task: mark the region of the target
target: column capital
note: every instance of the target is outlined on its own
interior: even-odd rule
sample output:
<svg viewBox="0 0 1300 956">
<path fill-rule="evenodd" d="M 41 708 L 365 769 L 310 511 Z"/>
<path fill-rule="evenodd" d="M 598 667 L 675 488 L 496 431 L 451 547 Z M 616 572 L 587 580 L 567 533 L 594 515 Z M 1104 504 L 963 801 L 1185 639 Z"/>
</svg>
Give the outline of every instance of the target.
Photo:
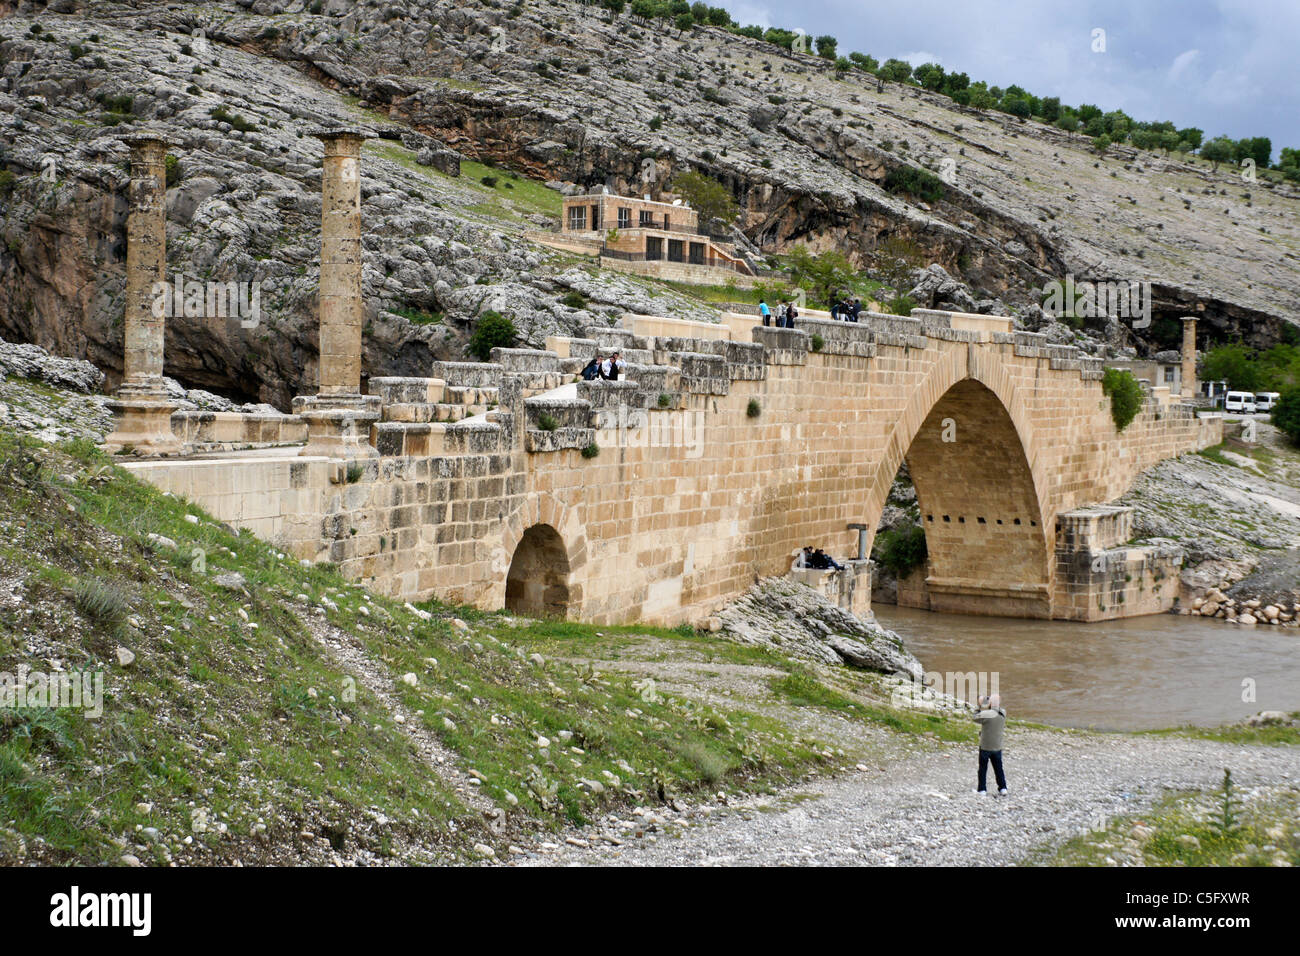
<svg viewBox="0 0 1300 956">
<path fill-rule="evenodd" d="M 325 145 L 327 154 L 331 152 L 347 149 L 355 155 L 359 154 L 360 144 L 366 140 L 375 138 L 377 134 L 369 128 L 338 125 L 317 128 L 310 131 L 309 135 L 322 141 Z"/>
<path fill-rule="evenodd" d="M 139 128 L 120 136 L 119 139 L 134 151 L 142 151 L 154 147 L 165 150 L 170 144 L 167 133 L 161 129 L 151 128 Z"/>
</svg>

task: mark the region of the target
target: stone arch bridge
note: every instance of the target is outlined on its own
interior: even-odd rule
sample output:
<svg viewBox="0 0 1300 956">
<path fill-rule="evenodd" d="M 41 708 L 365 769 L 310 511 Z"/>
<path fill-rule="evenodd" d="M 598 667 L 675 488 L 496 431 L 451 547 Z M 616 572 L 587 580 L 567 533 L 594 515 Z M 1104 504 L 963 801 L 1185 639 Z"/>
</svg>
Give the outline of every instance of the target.
<svg viewBox="0 0 1300 956">
<path fill-rule="evenodd" d="M 137 452 L 129 467 L 141 477 L 302 558 L 336 563 L 345 575 L 388 594 L 613 622 L 641 620 L 671 624 L 701 618 L 763 576 L 787 572 L 794 549 L 810 543 L 839 555 L 866 554 L 898 467 L 906 460 L 917 492 L 930 555 L 924 581 L 927 607 L 973 613 L 1086 620 L 1163 610 L 1174 600 L 1181 554 L 1173 545 L 1130 546 L 1130 511 L 1108 505 L 1154 462 L 1220 441 L 1221 421 L 1201 418 L 1164 388 L 1148 389 L 1138 418 L 1118 432 L 1100 385 L 1102 363 L 997 317 L 917 310 L 908 318 L 867 312 L 859 324 L 801 317 L 798 330 L 758 327 L 753 316 L 730 314 L 718 325 L 634 315 L 580 337 L 548 339 L 545 350 L 496 350 L 489 363 L 434 363 L 427 378 L 371 378 L 362 392 L 359 161 L 363 130 L 320 131 L 324 143 L 320 391 L 296 400 L 292 416 L 173 411 L 161 389 L 163 323 L 150 312 L 148 290 L 164 269 L 162 141 L 147 132 L 133 137 L 125 378 L 107 448 Z M 628 362 L 622 381 L 573 381 L 594 352 L 618 348 Z M 869 601 L 870 563 L 857 559 L 840 579 L 843 600 L 860 610 Z"/>
<path fill-rule="evenodd" d="M 1121 434 L 1100 387 L 1101 363 L 1030 333 L 1011 331 L 1008 319 L 917 310 L 907 318 L 870 313 L 858 325 L 807 318 L 800 329 L 752 328 L 753 318 L 735 316 L 720 326 L 627 316 L 624 328 L 593 328 L 584 339 L 553 339 L 547 351 L 497 350 L 491 363 L 438 363 L 431 378 L 371 378 L 380 413 L 365 437 L 371 455 L 300 454 L 309 429 L 302 419 L 177 412 L 172 421 L 191 454 L 131 464 L 143 477 L 304 558 L 337 562 L 344 574 L 392 595 L 568 615 L 599 622 L 692 620 L 743 591 L 756 577 L 786 572 L 794 549 L 810 542 L 840 556 L 859 553 L 858 524 L 868 549 L 896 472 L 906 460 L 916 489 L 929 550 L 926 589 L 933 609 L 1018 616 L 1093 619 L 1166 609 L 1177 590 L 1178 549 L 1129 547 L 1128 511 L 1101 506 L 1125 492 L 1138 472 L 1160 460 L 1220 441 L 1222 426 L 1156 388 L 1147 392 L 1140 414 Z M 592 353 L 618 348 L 628 360 L 625 380 L 567 383 Z M 869 576 L 852 602 L 860 609 L 869 591 Z M 869 572 L 864 562 L 850 562 L 854 577 Z"/>
</svg>

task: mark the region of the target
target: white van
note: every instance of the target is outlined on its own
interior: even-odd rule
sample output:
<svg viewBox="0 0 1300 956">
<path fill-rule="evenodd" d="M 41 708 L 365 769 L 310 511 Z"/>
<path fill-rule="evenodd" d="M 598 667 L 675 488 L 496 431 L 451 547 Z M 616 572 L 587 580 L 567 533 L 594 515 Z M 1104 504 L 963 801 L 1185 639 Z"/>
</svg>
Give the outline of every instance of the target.
<svg viewBox="0 0 1300 956">
<path fill-rule="evenodd" d="M 1239 391 L 1228 391 L 1225 396 L 1224 407 L 1226 412 L 1252 413 L 1256 412 L 1256 405 L 1254 393 Z"/>
<path fill-rule="evenodd" d="M 1280 398 L 1280 393 L 1276 392 L 1261 392 L 1255 394 L 1255 398 L 1256 410 L 1260 412 L 1266 412 L 1271 410 Z"/>
</svg>

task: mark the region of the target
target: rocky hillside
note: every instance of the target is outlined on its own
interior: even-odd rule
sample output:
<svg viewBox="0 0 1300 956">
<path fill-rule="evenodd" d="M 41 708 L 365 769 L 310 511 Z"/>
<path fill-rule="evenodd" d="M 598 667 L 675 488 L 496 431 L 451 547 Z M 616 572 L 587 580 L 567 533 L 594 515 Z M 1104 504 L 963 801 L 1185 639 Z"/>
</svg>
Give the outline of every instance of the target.
<svg viewBox="0 0 1300 956">
<path fill-rule="evenodd" d="M 529 344 L 630 308 L 697 315 L 704 306 L 643 282 L 597 279 L 572 259 L 527 242 L 524 232 L 555 225 L 561 190 L 597 187 L 661 194 L 677 172 L 700 169 L 730 186 L 742 209 L 737 240 L 760 257 L 801 243 L 842 249 L 864 267 L 885 238 L 907 239 L 981 301 L 1002 300 L 1039 327 L 1038 288 L 1051 277 L 1130 278 L 1154 282 L 1156 319 L 1180 315 L 1202 303 L 1210 331 L 1270 344 L 1300 305 L 1300 226 L 1295 187 L 1261 181 L 1248 187 L 1231 172 L 1119 148 L 1100 158 L 1060 130 L 955 105 L 943 97 L 853 72 L 838 80 L 825 62 L 710 27 L 675 33 L 570 0 L 516 5 L 422 0 L 245 0 L 197 5 L 121 0 L 0 3 L 0 232 L 0 335 L 88 358 L 114 377 L 120 368 L 126 171 L 118 134 L 144 123 L 167 131 L 176 160 L 169 209 L 169 267 L 199 279 L 262 281 L 264 317 L 253 330 L 215 319 L 179 318 L 169 322 L 168 370 L 186 386 L 281 406 L 315 376 L 315 288 L 319 235 L 319 146 L 306 132 L 322 122 L 365 122 L 383 137 L 368 146 L 363 188 L 366 237 L 366 374 L 413 374 L 435 357 L 460 356 L 467 327 L 487 308 L 512 315 Z M 911 166 L 950 171 L 944 199 L 926 204 L 885 188 L 889 171 Z"/>
</svg>

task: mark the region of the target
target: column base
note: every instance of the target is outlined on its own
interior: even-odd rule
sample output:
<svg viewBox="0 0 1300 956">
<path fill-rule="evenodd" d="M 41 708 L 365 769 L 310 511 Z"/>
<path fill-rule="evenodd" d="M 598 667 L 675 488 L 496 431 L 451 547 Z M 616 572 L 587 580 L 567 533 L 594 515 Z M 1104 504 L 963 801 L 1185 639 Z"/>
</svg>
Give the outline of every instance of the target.
<svg viewBox="0 0 1300 956">
<path fill-rule="evenodd" d="M 132 396 L 118 398 L 105 403 L 114 416 L 114 428 L 99 447 L 108 454 L 128 453 L 146 457 L 180 454 L 185 445 L 173 432 L 170 419 L 177 406 L 164 397 L 141 397 Z"/>
<path fill-rule="evenodd" d="M 380 396 L 358 395 L 332 396 L 298 396 L 292 402 L 292 412 L 306 422 L 308 427 L 308 442 L 299 455 L 347 459 L 379 458 L 379 452 L 370 442 L 371 425 L 381 418 L 382 402 Z"/>
</svg>

